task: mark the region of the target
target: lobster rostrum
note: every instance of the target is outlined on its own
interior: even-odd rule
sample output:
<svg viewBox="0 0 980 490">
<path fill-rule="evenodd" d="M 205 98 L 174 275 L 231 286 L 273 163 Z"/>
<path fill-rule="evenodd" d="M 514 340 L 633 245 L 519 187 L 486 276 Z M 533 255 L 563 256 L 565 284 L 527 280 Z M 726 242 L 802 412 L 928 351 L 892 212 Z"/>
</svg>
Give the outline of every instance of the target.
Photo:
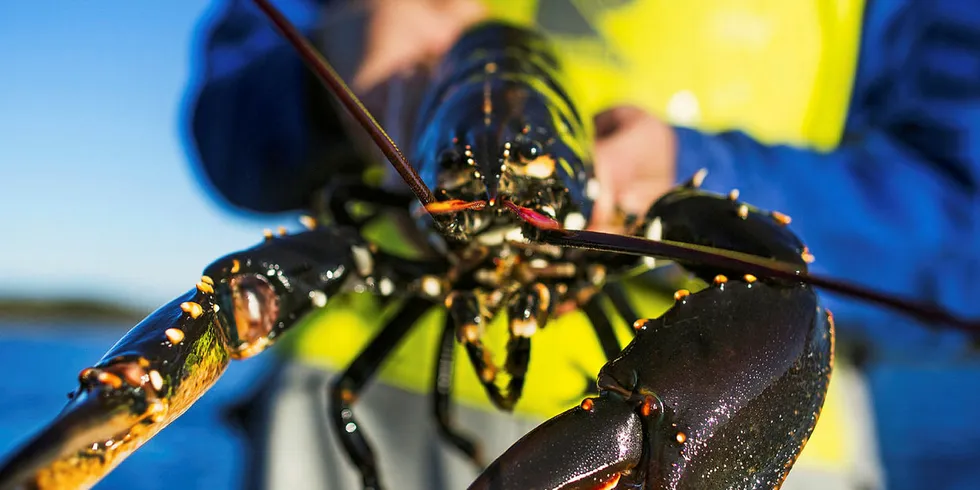
<svg viewBox="0 0 980 490">
<path fill-rule="evenodd" d="M 384 360 L 422 315 L 434 307 L 447 309 L 434 380 L 435 414 L 441 436 L 483 467 L 478 445 L 455 429 L 449 415 L 454 342 L 462 343 L 493 405 L 511 411 L 521 395 L 535 332 L 562 310 L 579 306 L 591 321 L 609 362 L 598 373 L 598 395 L 540 425 L 489 465 L 471 489 L 748 488 L 777 488 L 786 477 L 817 421 L 830 380 L 834 353 L 834 327 L 831 313 L 820 306 L 814 287 L 822 287 L 975 333 L 979 327 L 938 309 L 807 274 L 810 252 L 788 228 L 789 218 L 739 201 L 737 193 L 718 195 L 699 189 L 703 172 L 658 200 L 623 236 L 585 231 L 594 197 L 587 126 L 557 78 L 558 62 L 544 38 L 529 30 L 495 23 L 475 27 L 462 37 L 445 59 L 421 111 L 411 165 L 331 67 L 267 0 L 255 0 L 352 116 L 359 122 L 412 190 L 412 196 L 354 184 L 338 186 L 330 196 L 331 224 L 308 221 L 308 232 L 267 236 L 263 243 L 212 262 L 194 288 L 146 317 L 90 368 L 84 369 L 64 411 L 0 465 L 0 488 L 89 488 L 177 417 L 217 381 L 231 359 L 245 359 L 263 352 L 307 313 L 348 291 L 370 291 L 401 303 L 397 311 L 331 387 L 331 414 L 345 449 L 362 474 L 365 488 L 383 488 L 371 446 L 355 416 L 355 400 Z M 672 259 L 705 284 L 700 291 L 677 290 L 674 306 L 658 318 L 636 320 L 633 340 L 622 350 L 597 299 L 608 296 L 623 318 L 637 319 L 615 279 L 657 265 L 658 259 Z M 409 259 L 384 252 L 360 234 L 361 219 L 347 212 L 343 202 L 353 199 L 413 214 L 430 249 L 420 258 Z M 482 339 L 484 329 L 497 314 L 507 314 L 510 334 L 504 364 L 497 367 Z"/>
</svg>

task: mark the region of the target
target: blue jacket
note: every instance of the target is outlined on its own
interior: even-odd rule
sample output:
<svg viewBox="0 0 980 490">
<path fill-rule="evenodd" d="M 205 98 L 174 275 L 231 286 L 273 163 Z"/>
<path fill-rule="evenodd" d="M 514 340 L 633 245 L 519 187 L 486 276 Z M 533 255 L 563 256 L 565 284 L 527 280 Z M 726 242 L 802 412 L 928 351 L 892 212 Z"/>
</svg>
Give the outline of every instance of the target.
<svg viewBox="0 0 980 490">
<path fill-rule="evenodd" d="M 793 228 L 818 256 L 812 271 L 912 298 L 933 301 L 963 316 L 980 317 L 980 196 L 980 9 L 958 0 L 870 1 L 865 12 L 860 57 L 845 133 L 838 148 L 826 154 L 787 146 L 765 146 L 740 131 L 708 134 L 678 127 L 678 176 L 689 176 L 702 167 L 709 169 L 708 188 L 722 192 L 738 187 L 760 207 L 782 211 L 793 217 Z M 200 92 L 193 108 L 193 136 L 204 172 L 225 198 L 240 207 L 267 212 L 301 208 L 327 177 L 315 156 L 326 150 L 322 130 L 311 139 L 310 121 L 322 121 L 323 101 L 310 102 L 306 69 L 292 50 L 247 0 L 231 0 L 208 34 Z M 824 301 L 837 317 L 842 340 L 868 347 L 866 370 L 875 403 L 879 435 L 890 488 L 968 488 L 980 479 L 980 352 L 961 332 L 931 330 L 901 314 L 827 294 Z M 301 29 L 311 29 L 325 0 L 277 1 Z"/>
</svg>

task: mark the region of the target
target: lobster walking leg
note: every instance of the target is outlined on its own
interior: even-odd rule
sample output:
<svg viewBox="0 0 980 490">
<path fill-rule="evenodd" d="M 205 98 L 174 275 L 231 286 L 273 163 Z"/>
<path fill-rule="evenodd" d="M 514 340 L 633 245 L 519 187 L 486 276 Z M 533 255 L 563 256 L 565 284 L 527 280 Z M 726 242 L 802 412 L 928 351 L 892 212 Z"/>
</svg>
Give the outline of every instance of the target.
<svg viewBox="0 0 980 490">
<path fill-rule="evenodd" d="M 548 287 L 541 283 L 535 283 L 525 290 L 519 291 L 514 297 L 508 310 L 509 322 L 509 334 L 505 370 L 510 376 L 507 393 L 509 406 L 515 405 L 523 392 L 526 375 L 530 361 L 531 349 L 531 339 L 538 329 L 543 327 L 553 308 L 552 293 Z"/>
<path fill-rule="evenodd" d="M 595 294 L 582 306 L 582 310 L 586 315 L 594 330 L 599 340 L 605 356 L 609 360 L 615 359 L 621 353 L 621 347 L 617 338 L 611 322 L 608 316 L 602 307 L 601 301 L 603 296 L 602 294 Z"/>
<path fill-rule="evenodd" d="M 523 391 L 524 381 L 530 360 L 531 338 L 536 331 L 544 325 L 553 310 L 552 291 L 542 283 L 536 283 L 516 292 L 508 305 L 509 325 L 509 338 L 506 348 L 506 359 L 502 369 L 493 362 L 490 350 L 481 340 L 482 328 L 488 321 L 484 299 L 474 292 L 452 294 L 447 301 L 450 313 L 456 323 L 458 335 L 481 382 L 494 405 L 502 410 L 511 411 L 519 400 Z M 506 372 L 510 377 L 506 391 L 502 391 L 496 384 L 500 371 Z"/>
<path fill-rule="evenodd" d="M 426 298 L 411 298 L 383 328 L 332 386 L 330 395 L 332 419 L 344 447 L 355 466 L 360 470 L 365 490 L 380 490 L 382 487 L 374 453 L 354 415 L 353 407 L 359 394 L 391 352 L 405 336 L 423 314 L 436 304 L 430 299 Z"/>
<path fill-rule="evenodd" d="M 455 354 L 455 323 L 451 315 L 446 315 L 438 349 L 433 380 L 433 415 L 436 422 L 440 437 L 457 449 L 469 458 L 473 464 L 482 469 L 486 467 L 480 447 L 474 440 L 458 431 L 451 419 L 450 410 Z"/>
<path fill-rule="evenodd" d="M 377 207 L 400 210 L 408 208 L 409 204 L 414 201 L 414 195 L 394 192 L 369 186 L 359 182 L 339 182 L 332 185 L 324 191 L 326 195 L 326 206 L 330 211 L 333 219 L 338 225 L 360 228 L 365 223 L 365 219 L 358 219 L 352 213 L 351 204 L 356 202 L 363 203 Z"/>
<path fill-rule="evenodd" d="M 613 306 L 622 319 L 627 322 L 635 320 L 639 317 L 632 305 L 630 300 L 621 282 L 608 283 L 604 288 L 603 292 L 610 300 Z M 634 334 L 636 329 L 630 329 Z"/>
</svg>

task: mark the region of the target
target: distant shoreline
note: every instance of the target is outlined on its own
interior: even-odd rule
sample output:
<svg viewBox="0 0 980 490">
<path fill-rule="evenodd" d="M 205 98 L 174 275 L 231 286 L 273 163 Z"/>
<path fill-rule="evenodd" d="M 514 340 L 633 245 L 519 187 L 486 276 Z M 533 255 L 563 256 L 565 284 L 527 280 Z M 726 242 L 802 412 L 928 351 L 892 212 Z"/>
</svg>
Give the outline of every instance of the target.
<svg viewBox="0 0 980 490">
<path fill-rule="evenodd" d="M 32 323 L 56 321 L 91 322 L 127 323 L 134 325 L 151 312 L 135 307 L 110 302 L 90 299 L 66 298 L 43 299 L 37 298 L 0 298 L 0 320 L 5 322 Z"/>
</svg>

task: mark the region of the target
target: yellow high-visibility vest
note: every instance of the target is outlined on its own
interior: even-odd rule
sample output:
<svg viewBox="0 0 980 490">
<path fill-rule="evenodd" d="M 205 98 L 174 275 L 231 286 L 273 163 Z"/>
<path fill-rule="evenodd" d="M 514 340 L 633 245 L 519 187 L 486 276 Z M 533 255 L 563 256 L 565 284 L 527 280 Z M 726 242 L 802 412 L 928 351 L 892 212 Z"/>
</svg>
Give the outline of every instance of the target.
<svg viewBox="0 0 980 490">
<path fill-rule="evenodd" d="M 584 114 L 592 114 L 618 104 L 638 105 L 674 124 L 712 131 L 740 128 L 764 143 L 787 143 L 828 151 L 838 143 L 845 121 L 857 61 L 864 2 L 859 0 L 735 0 L 693 1 L 658 0 L 485 0 L 494 17 L 541 28 L 553 37 L 563 59 L 571 93 Z M 583 313 L 577 312 L 552 322 L 533 337 L 530 372 L 516 413 L 548 418 L 578 403 L 605 360 L 595 336 Z M 285 352 L 302 361 L 340 370 L 347 366 L 381 325 L 384 316 L 376 299 L 366 295 L 336 298 L 286 338 Z M 425 316 L 384 366 L 379 376 L 383 382 L 422 393 L 431 391 L 436 347 L 444 313 L 436 310 Z M 844 404 L 833 383 L 817 428 L 797 466 L 840 468 L 852 456 L 848 451 Z M 457 403 L 491 409 L 488 399 L 461 347 L 457 346 L 454 395 Z M 630 292 L 643 317 L 658 317 L 674 300 L 634 287 Z M 495 349 L 497 365 L 502 363 L 507 329 L 506 320 L 500 317 L 488 330 L 488 343 Z M 623 346 L 631 337 L 626 324 L 617 319 L 614 323 Z"/>
</svg>

